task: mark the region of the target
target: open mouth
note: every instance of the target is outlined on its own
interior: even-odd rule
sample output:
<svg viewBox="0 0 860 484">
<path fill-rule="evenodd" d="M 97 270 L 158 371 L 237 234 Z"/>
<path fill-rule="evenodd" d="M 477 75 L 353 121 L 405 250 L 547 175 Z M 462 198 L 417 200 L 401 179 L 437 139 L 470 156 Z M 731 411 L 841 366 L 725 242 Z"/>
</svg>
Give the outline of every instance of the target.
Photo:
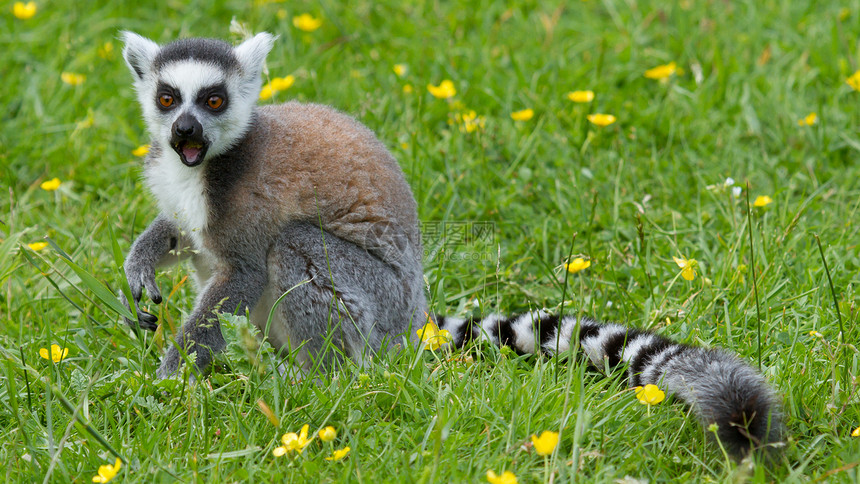
<svg viewBox="0 0 860 484">
<path fill-rule="evenodd" d="M 202 162 L 206 153 L 208 147 L 206 143 L 202 141 L 186 139 L 181 139 L 173 142 L 172 147 L 180 157 L 184 165 L 191 167 L 196 166 Z"/>
</svg>

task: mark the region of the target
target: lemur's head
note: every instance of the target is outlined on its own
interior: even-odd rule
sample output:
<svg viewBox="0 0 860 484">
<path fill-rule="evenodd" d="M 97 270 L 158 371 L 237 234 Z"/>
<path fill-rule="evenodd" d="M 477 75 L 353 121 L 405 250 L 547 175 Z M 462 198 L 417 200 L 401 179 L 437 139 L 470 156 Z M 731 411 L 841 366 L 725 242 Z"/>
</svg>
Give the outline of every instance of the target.
<svg viewBox="0 0 860 484">
<path fill-rule="evenodd" d="M 276 38 L 267 33 L 261 33 L 235 47 L 219 40 L 196 38 L 179 40 L 163 46 L 127 30 L 121 34 L 125 43 L 123 55 L 135 79 L 134 83 L 147 125 L 155 141 L 173 148 L 186 166 L 197 166 L 209 156 L 217 156 L 241 139 L 250 124 L 253 110 L 261 89 L 261 73 L 265 59 Z"/>
</svg>

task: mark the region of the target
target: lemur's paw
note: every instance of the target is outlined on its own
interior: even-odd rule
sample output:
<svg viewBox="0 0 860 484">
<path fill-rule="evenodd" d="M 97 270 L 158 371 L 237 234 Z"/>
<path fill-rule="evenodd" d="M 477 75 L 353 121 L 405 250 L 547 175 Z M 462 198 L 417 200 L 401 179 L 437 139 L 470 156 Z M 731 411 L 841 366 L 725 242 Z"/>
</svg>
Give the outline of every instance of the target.
<svg viewBox="0 0 860 484">
<path fill-rule="evenodd" d="M 141 309 L 137 300 L 132 308 L 124 294 L 120 291 L 120 302 L 126 307 L 136 314 L 138 319 L 135 321 L 125 317 L 123 317 L 124 322 L 129 326 L 133 328 L 137 326 L 144 330 L 155 331 L 158 327 L 158 317 Z"/>
<path fill-rule="evenodd" d="M 127 278 L 135 303 L 139 303 L 142 298 L 143 289 L 145 289 L 150 298 L 153 303 L 158 304 L 162 303 L 162 297 L 155 280 L 155 268 L 149 264 L 143 263 L 136 261 L 131 255 L 126 263 L 125 270 Z"/>
</svg>

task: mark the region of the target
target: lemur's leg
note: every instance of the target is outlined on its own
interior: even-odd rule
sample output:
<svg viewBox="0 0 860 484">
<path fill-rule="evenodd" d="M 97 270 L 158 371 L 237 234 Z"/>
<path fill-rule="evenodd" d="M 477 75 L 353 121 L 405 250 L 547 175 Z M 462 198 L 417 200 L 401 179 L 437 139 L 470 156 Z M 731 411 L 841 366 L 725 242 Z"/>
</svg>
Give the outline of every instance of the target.
<svg viewBox="0 0 860 484">
<path fill-rule="evenodd" d="M 249 309 L 255 306 L 267 283 L 266 261 L 250 258 L 241 259 L 224 264 L 225 269 L 214 273 L 198 298 L 196 305 L 191 315 L 176 336 L 176 344 L 167 351 L 157 372 L 157 378 L 166 378 L 172 376 L 182 364 L 180 349 L 186 354 L 196 352 L 195 366 L 197 370 L 204 373 L 209 369 L 215 353 L 224 349 L 226 343 L 222 335 L 216 312 L 244 314 Z"/>
<path fill-rule="evenodd" d="M 412 325 L 423 325 L 425 304 L 423 288 L 419 282 L 416 287 L 414 275 L 408 276 L 360 247 L 324 231 L 310 223 L 296 222 L 286 227 L 269 256 L 269 270 L 272 286 L 252 319 L 274 345 L 286 352 L 297 349 L 295 363 L 305 371 L 311 369 L 317 361 L 323 370 L 330 370 L 345 355 L 360 364 L 386 343 L 397 344 Z M 267 320 L 273 301 L 292 288 L 276 309 L 272 321 Z"/>
<path fill-rule="evenodd" d="M 154 304 L 160 304 L 162 300 L 161 295 L 155 280 L 155 271 L 156 267 L 172 262 L 176 257 L 169 252 L 177 248 L 179 239 L 179 231 L 176 225 L 161 214 L 149 226 L 134 242 L 124 264 L 125 273 L 129 283 L 134 303 L 133 313 L 135 311 L 138 318 L 137 322 L 124 318 L 126 323 L 133 327 L 138 324 L 143 329 L 154 331 L 157 327 L 158 318 L 154 315 L 142 310 L 139 305 L 144 287 Z M 125 306 L 130 307 L 124 293 L 120 291 L 120 299 Z"/>
</svg>

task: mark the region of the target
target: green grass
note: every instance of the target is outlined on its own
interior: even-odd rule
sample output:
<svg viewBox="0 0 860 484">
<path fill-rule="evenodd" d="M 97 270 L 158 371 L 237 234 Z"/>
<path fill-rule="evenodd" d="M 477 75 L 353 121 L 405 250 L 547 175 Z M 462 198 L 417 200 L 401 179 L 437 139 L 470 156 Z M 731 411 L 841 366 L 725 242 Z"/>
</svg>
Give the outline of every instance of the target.
<svg viewBox="0 0 860 484">
<path fill-rule="evenodd" d="M 860 1 L 839 5 L 816 2 L 576 1 L 556 6 L 545 2 L 334 2 L 159 2 L 146 8 L 123 2 L 42 2 L 34 19 L 16 20 L 7 4 L 1 16 L 0 239 L 0 476 L 8 482 L 89 482 L 100 465 L 114 462 L 111 447 L 126 461 L 117 482 L 309 482 L 482 482 L 487 469 L 514 471 L 521 482 L 610 482 L 628 476 L 650 481 L 854 481 L 860 477 L 860 440 L 849 435 L 860 423 L 857 393 L 860 186 L 858 93 L 844 83 L 860 64 L 856 34 L 860 29 Z M 296 84 L 276 98 L 327 103 L 354 115 L 378 133 L 400 161 L 413 188 L 426 231 L 463 222 L 490 222 L 492 237 L 470 244 L 447 244 L 425 262 L 434 310 L 457 315 L 545 307 L 581 313 L 651 329 L 682 342 L 728 348 L 760 367 L 785 401 L 787 442 L 771 465 L 739 466 L 727 461 L 682 403 L 669 401 L 646 410 L 626 389 L 622 371 L 605 378 L 577 359 L 559 362 L 483 347 L 441 358 L 409 349 L 398 355 L 381 355 L 375 364 L 293 384 L 271 375 L 276 362 L 270 347 L 256 347 L 246 324 L 231 318 L 226 330 L 236 335 L 212 376 L 194 388 L 172 381 L 153 382 L 162 339 L 135 338 L 85 272 L 117 294 L 123 253 L 158 211 L 140 180 L 140 161 L 130 151 L 148 141 L 116 36 L 126 28 L 163 42 L 189 35 L 239 39 L 228 31 L 232 16 L 252 29 L 281 35 L 267 62 L 271 77 L 295 74 Z M 343 462 L 325 461 L 332 445 L 315 442 L 298 458 L 271 456 L 279 436 L 305 425 L 337 428 L 335 446 L 353 449 Z M 186 267 L 177 267 L 158 276 L 166 302 L 157 308 L 162 321 L 176 327 L 194 304 Z M 465 134 L 451 124 L 453 104 L 428 95 L 426 84 L 452 79 L 458 104 L 486 118 L 484 130 Z M 770 195 L 774 202 L 747 215 L 745 193 L 736 201 L 727 191 L 707 189 L 728 177 L 751 186 L 750 196 Z M 563 432 L 556 454 L 544 460 L 528 448 L 529 435 L 549 429 Z M 592 267 L 565 280 L 560 266 L 571 251 L 592 258 Z M 643 78 L 644 70 L 674 60 L 684 72 L 664 83 Z M 292 27 L 291 17 L 304 11 L 325 18 L 320 30 L 306 34 Z M 698 259 L 700 275 L 690 283 L 681 279 L 673 255 Z M 39 349 L 54 343 L 70 348 L 68 358 L 58 365 L 39 358 Z M 598 129 L 584 119 L 592 111 L 616 114 L 618 123 Z M 593 89 L 597 96 L 590 105 L 576 105 L 565 98 L 574 89 Z M 60 82 L 61 71 L 83 73 L 87 80 L 76 88 Z M 536 111 L 530 122 L 514 122 L 508 114 L 527 107 Z M 57 244 L 37 253 L 25 246 L 46 236 Z M 64 182 L 57 192 L 42 191 L 38 184 L 56 176 Z M 796 121 L 814 110 L 819 123 L 800 128 Z M 833 285 L 832 293 L 815 235 L 819 236 Z M 409 65 L 402 79 L 391 71 L 395 62 Z M 60 249 L 83 271 L 74 271 Z M 278 426 L 263 413 L 270 407 Z"/>
</svg>

